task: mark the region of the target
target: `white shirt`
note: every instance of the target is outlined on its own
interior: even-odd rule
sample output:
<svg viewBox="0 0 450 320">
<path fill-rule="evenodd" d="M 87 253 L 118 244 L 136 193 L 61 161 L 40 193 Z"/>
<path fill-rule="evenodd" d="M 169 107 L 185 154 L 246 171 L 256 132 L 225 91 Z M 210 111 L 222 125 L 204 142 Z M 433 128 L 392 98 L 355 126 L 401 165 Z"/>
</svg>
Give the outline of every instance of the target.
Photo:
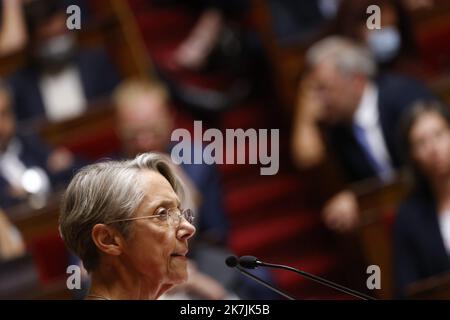
<svg viewBox="0 0 450 320">
<path fill-rule="evenodd" d="M 354 115 L 354 125 L 358 126 L 364 130 L 367 143 L 370 150 L 368 150 L 372 156 L 385 169 L 383 173 L 379 173 L 379 177 L 384 181 L 392 180 L 394 171 L 392 165 L 392 163 L 384 138 L 379 118 L 378 101 L 378 90 L 376 86 L 369 82 L 365 87 L 357 109 Z"/>
<path fill-rule="evenodd" d="M 19 140 L 13 139 L 8 145 L 5 152 L 0 154 L 0 173 L 9 184 L 17 188 L 23 188 L 21 183 L 22 177 L 26 170 L 26 168 L 22 161 L 18 158 L 21 151 L 22 146 Z"/>
<path fill-rule="evenodd" d="M 13 138 L 8 145 L 4 153 L 0 153 L 0 173 L 7 182 L 12 186 L 18 189 L 24 189 L 29 192 L 36 193 L 45 194 L 50 191 L 51 187 L 49 178 L 46 173 L 42 168 L 36 167 L 27 168 L 23 162 L 21 161 L 19 156 L 22 150 L 22 144 L 17 138 Z"/>
<path fill-rule="evenodd" d="M 74 67 L 67 67 L 57 74 L 46 74 L 42 76 L 39 83 L 45 110 L 47 117 L 50 121 L 59 121 L 75 117 L 82 114 L 85 110 L 86 106 L 86 98 L 84 93 L 80 76 L 78 70 Z"/>
<path fill-rule="evenodd" d="M 439 214 L 438 220 L 441 233 L 444 242 L 444 246 L 447 252 L 450 254 L 450 210 L 447 210 Z"/>
</svg>

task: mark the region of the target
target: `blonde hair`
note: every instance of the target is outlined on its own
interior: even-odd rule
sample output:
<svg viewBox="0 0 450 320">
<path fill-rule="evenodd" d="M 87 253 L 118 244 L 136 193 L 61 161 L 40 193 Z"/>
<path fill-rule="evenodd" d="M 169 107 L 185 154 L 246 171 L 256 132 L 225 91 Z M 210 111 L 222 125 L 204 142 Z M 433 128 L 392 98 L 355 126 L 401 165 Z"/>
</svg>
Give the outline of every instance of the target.
<svg viewBox="0 0 450 320">
<path fill-rule="evenodd" d="M 120 107 L 125 106 L 131 104 L 134 100 L 143 95 L 150 94 L 155 94 L 161 98 L 163 102 L 167 102 L 169 99 L 169 95 L 167 90 L 165 86 L 161 83 L 157 81 L 138 79 L 132 79 L 126 80 L 119 85 L 115 90 L 112 96 L 116 107 Z"/>
</svg>

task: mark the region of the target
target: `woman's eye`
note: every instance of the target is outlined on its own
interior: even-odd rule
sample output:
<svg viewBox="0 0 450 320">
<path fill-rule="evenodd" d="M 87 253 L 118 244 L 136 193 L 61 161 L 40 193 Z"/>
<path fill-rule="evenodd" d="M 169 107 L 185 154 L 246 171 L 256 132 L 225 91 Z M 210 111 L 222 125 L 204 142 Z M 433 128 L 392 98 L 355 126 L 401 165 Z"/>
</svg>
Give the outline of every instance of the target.
<svg viewBox="0 0 450 320">
<path fill-rule="evenodd" d="M 164 208 L 160 208 L 162 209 L 158 209 L 156 214 L 157 214 L 160 220 L 164 220 L 167 219 L 168 215 L 168 210 Z"/>
</svg>

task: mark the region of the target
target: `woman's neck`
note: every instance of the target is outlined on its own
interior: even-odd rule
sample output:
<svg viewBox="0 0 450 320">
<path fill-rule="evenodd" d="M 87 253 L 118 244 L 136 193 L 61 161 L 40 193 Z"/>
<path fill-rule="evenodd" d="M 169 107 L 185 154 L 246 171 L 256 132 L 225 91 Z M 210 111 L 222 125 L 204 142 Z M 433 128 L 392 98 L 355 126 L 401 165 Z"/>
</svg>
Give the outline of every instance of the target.
<svg viewBox="0 0 450 320">
<path fill-rule="evenodd" d="M 88 298 L 111 300 L 155 300 L 169 288 L 165 286 L 156 280 L 153 282 L 134 272 L 132 272 L 123 266 L 113 266 L 101 266 L 91 273 L 92 283 Z"/>
</svg>

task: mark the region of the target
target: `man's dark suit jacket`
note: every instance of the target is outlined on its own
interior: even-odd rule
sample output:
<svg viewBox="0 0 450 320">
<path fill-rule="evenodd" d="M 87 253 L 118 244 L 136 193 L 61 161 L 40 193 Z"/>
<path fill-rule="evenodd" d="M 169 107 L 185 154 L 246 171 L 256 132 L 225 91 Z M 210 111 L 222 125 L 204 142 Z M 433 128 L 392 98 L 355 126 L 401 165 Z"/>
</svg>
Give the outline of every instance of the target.
<svg viewBox="0 0 450 320">
<path fill-rule="evenodd" d="M 79 71 L 84 94 L 88 102 L 98 98 L 109 96 L 113 89 L 119 82 L 119 75 L 104 50 L 98 49 L 83 49 L 78 52 L 74 60 L 74 65 Z M 14 110 L 18 121 L 45 118 L 45 110 L 43 101 L 39 86 L 40 73 L 34 66 L 28 66 L 10 77 L 9 82 L 13 92 L 14 98 Z"/>
<path fill-rule="evenodd" d="M 402 116 L 417 100 L 425 100 L 436 99 L 430 91 L 422 84 L 418 81 L 398 75 L 388 74 L 381 74 L 375 81 L 378 91 L 378 107 L 383 136 L 390 156 L 392 160 L 394 168 L 400 167 L 404 162 L 402 155 L 402 148 L 400 142 L 400 125 Z M 376 173 L 354 136 L 351 125 L 339 125 L 331 128 L 327 128 L 326 132 L 330 146 L 334 150 L 339 161 L 349 182 L 353 182 L 367 178 L 376 176 Z"/>
<path fill-rule="evenodd" d="M 416 192 L 404 201 L 401 205 L 395 222 L 393 235 L 394 239 L 394 273 L 396 289 L 398 296 L 404 296 L 407 285 L 419 280 L 450 270 L 450 260 L 445 248 L 438 221 L 438 214 L 434 199 L 428 192 Z"/>
</svg>

